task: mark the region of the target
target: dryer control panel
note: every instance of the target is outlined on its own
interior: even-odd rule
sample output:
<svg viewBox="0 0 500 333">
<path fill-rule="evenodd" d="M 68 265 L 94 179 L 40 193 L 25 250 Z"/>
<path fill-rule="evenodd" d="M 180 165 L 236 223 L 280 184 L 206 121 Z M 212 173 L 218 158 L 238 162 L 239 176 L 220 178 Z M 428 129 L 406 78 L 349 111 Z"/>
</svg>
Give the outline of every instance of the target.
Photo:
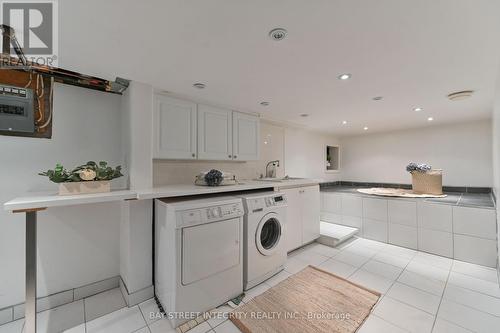
<svg viewBox="0 0 500 333">
<path fill-rule="evenodd" d="M 210 220 L 222 218 L 228 218 L 240 216 L 243 212 L 241 205 L 242 204 L 228 204 L 230 205 L 225 205 L 207 208 L 205 210 L 206 217 L 209 221 Z"/>
</svg>

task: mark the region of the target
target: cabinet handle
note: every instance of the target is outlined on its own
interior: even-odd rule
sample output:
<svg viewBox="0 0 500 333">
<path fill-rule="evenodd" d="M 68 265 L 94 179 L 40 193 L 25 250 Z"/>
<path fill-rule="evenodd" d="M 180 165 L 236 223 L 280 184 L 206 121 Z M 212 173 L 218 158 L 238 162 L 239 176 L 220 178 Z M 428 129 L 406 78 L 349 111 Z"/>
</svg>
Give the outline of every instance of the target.
<svg viewBox="0 0 500 333">
<path fill-rule="evenodd" d="M 232 157 L 236 159 L 238 157 L 236 155 L 232 155 L 234 156 Z"/>
<path fill-rule="evenodd" d="M 233 155 L 228 155 L 229 158 L 233 157 L 231 156 Z"/>
<path fill-rule="evenodd" d="M 192 157 L 195 157 L 196 156 L 195 153 L 192 153 Z"/>
</svg>

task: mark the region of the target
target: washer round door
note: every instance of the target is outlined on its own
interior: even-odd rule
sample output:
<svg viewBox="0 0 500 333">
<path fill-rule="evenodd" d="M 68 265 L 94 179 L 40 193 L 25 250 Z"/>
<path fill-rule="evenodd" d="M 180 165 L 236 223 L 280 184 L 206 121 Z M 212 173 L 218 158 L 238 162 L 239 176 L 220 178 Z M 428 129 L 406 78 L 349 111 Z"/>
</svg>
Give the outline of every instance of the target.
<svg viewBox="0 0 500 333">
<path fill-rule="evenodd" d="M 274 254 L 282 237 L 283 226 L 281 221 L 276 213 L 268 213 L 260 221 L 256 231 L 255 239 L 257 248 L 261 254 L 268 256 Z"/>
</svg>

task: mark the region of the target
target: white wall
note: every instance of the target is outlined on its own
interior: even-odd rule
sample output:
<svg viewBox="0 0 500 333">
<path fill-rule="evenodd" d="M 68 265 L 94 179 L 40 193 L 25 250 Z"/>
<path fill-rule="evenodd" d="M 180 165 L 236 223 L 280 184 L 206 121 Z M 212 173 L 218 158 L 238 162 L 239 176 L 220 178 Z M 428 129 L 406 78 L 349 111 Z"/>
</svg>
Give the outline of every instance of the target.
<svg viewBox="0 0 500 333">
<path fill-rule="evenodd" d="M 273 160 L 280 160 L 280 165 L 277 169 L 277 177 L 289 176 L 314 178 L 328 180 L 339 180 L 339 174 L 328 174 L 323 171 L 325 157 L 324 153 L 326 144 L 334 144 L 338 141 L 332 137 L 299 129 L 291 128 L 261 119 L 261 157 L 259 161 L 238 162 L 198 161 L 180 161 L 154 160 L 154 185 L 158 186 L 172 184 L 193 183 L 196 175 L 201 172 L 214 168 L 233 173 L 240 179 L 254 179 L 265 173 L 266 164 Z"/>
<path fill-rule="evenodd" d="M 496 89 L 493 112 L 493 145 L 492 149 L 493 159 L 493 184 L 494 192 L 496 195 L 497 200 L 496 204 L 497 210 L 497 238 L 498 244 L 497 248 L 498 252 L 498 269 L 500 274 L 500 215 L 499 200 L 498 200 L 500 193 L 500 66 L 499 66 L 497 78 Z"/>
<path fill-rule="evenodd" d="M 114 166 L 123 163 L 123 154 L 121 141 L 120 100 L 119 96 L 63 85 L 56 84 L 54 95 L 54 107 L 53 136 L 51 140 L 0 136 L 0 164 L 2 168 L 0 175 L 0 204 L 15 197 L 26 195 L 33 191 L 44 190 L 56 191 L 56 185 L 49 182 L 47 178 L 38 176 L 37 173 L 54 167 L 57 162 L 69 167 L 91 160 L 107 160 Z M 38 234 L 38 297 L 119 275 L 119 237 L 120 207 L 118 203 L 106 203 L 96 205 L 59 208 L 53 208 L 39 213 Z M 24 214 L 13 214 L 2 210 L 0 212 L 0 308 L 18 303 L 24 302 Z M 115 188 L 121 184 L 114 181 Z"/>
<path fill-rule="evenodd" d="M 288 175 L 296 177 L 301 177 L 319 179 L 327 181 L 333 181 L 340 180 L 341 173 L 326 173 L 326 145 L 338 145 L 338 139 L 332 136 L 313 132 L 307 130 L 295 128 L 286 128 L 285 133 L 285 171 Z M 340 172 L 344 172 L 342 164 Z"/>
<path fill-rule="evenodd" d="M 444 169 L 443 184 L 453 186 L 480 186 L 491 187 L 493 183 L 492 156 L 492 125 L 490 120 L 472 122 L 415 129 L 378 134 L 370 134 L 352 137 L 341 138 L 341 148 L 342 180 L 351 181 L 402 183 L 411 183 L 411 177 L 405 170 L 406 165 L 411 161 L 431 164 L 435 168 Z"/>
</svg>

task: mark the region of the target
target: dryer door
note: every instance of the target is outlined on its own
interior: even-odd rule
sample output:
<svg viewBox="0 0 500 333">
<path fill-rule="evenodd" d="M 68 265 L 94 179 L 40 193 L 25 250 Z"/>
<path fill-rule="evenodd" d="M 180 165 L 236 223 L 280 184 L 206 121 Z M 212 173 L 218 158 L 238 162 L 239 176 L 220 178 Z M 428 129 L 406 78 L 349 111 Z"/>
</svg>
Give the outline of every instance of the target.
<svg viewBox="0 0 500 333">
<path fill-rule="evenodd" d="M 182 285 L 188 285 L 224 271 L 241 263 L 240 252 L 241 218 L 234 218 L 226 220 L 189 227 L 182 228 Z"/>
<path fill-rule="evenodd" d="M 261 220 L 258 225 L 255 237 L 256 244 L 257 248 L 261 254 L 268 256 L 274 254 L 278 247 L 279 242 L 282 241 L 282 234 L 284 226 L 276 213 L 267 213 Z"/>
</svg>

